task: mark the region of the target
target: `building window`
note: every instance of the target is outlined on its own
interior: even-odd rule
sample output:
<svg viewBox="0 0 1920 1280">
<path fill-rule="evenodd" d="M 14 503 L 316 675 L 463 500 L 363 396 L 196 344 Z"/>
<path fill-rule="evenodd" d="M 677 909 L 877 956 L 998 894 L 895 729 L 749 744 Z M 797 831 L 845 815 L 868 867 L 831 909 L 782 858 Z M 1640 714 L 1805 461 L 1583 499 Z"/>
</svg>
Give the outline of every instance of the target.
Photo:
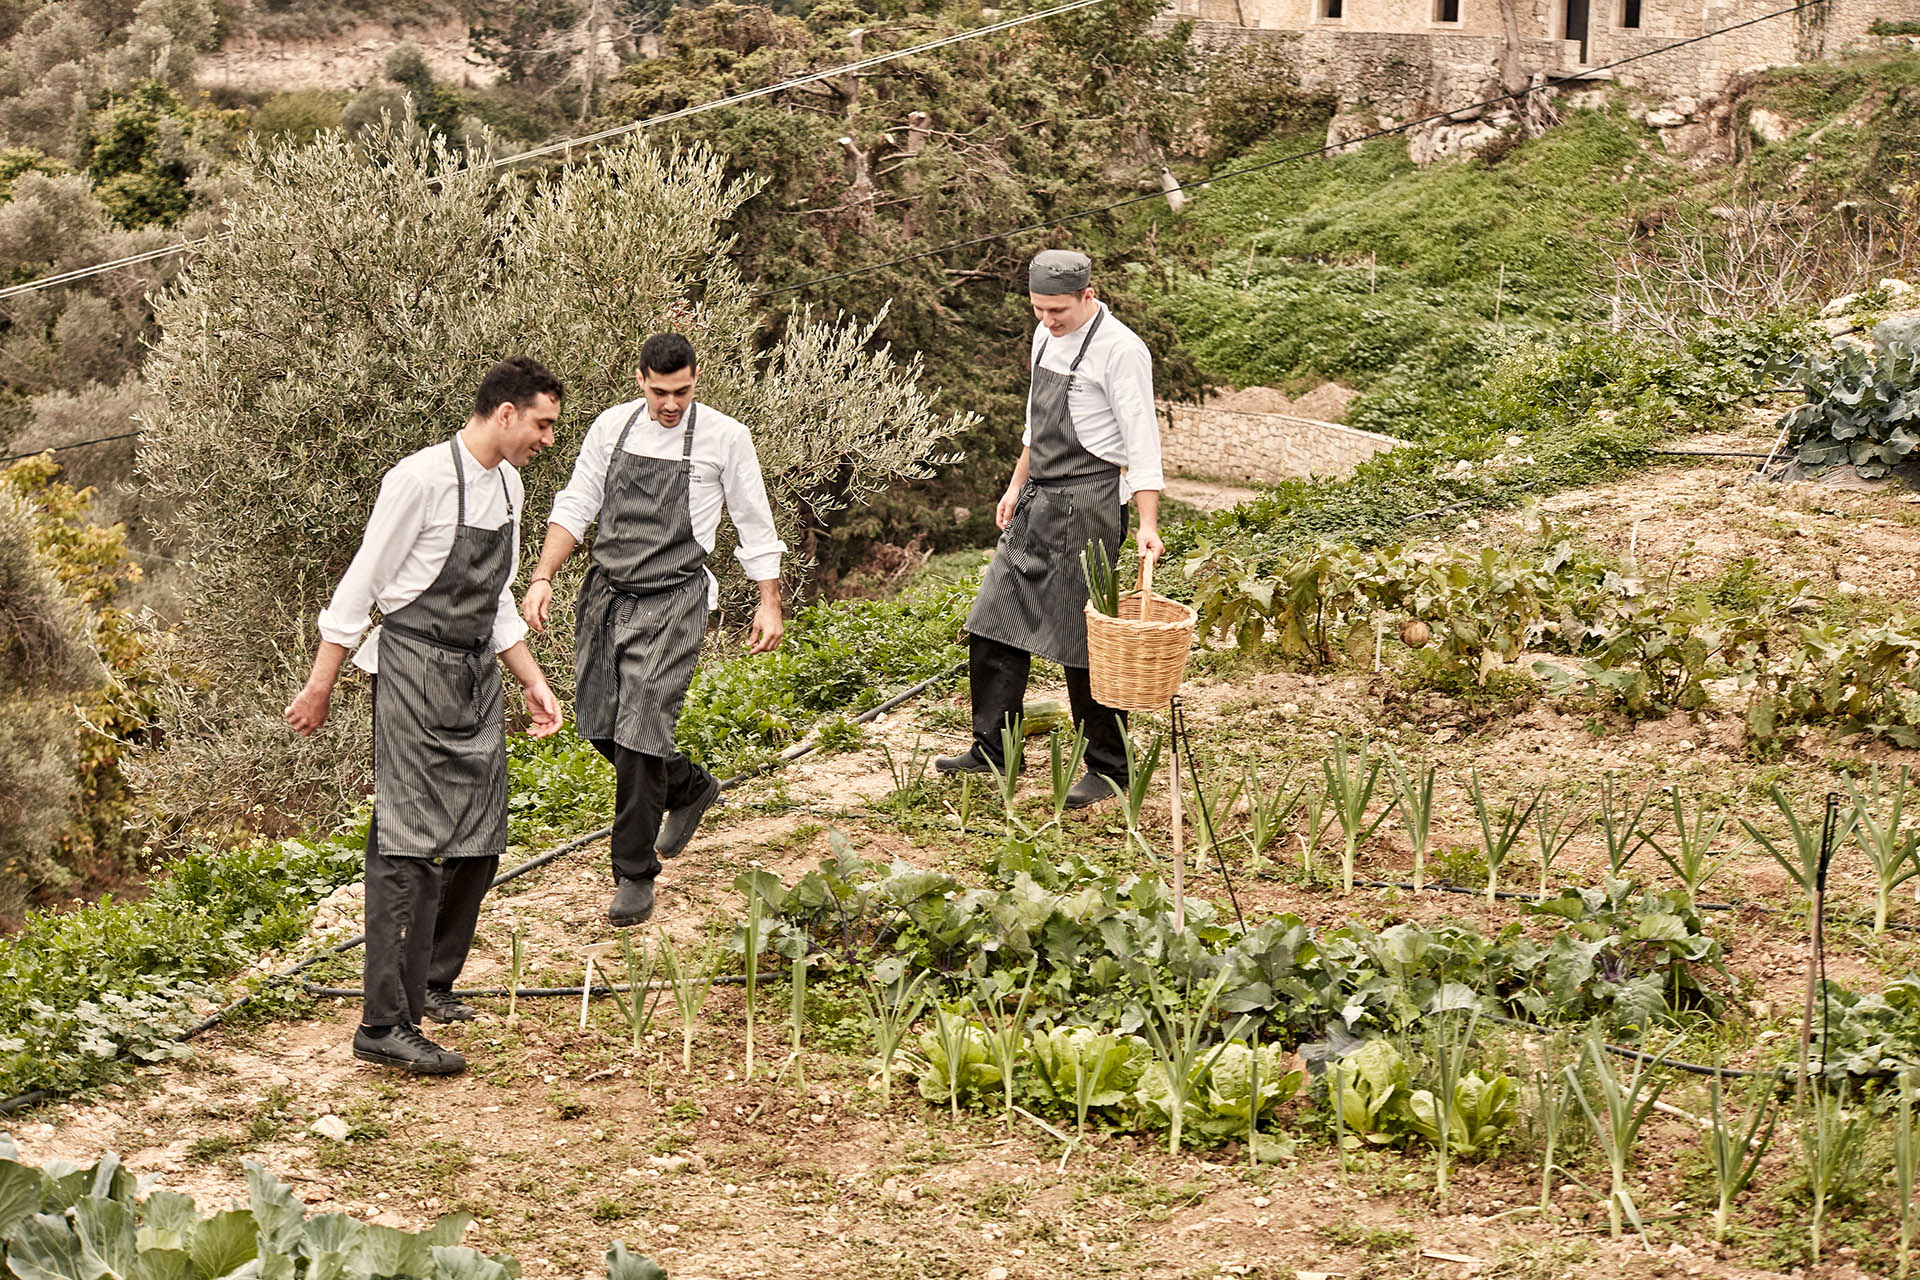
<svg viewBox="0 0 1920 1280">
<path fill-rule="evenodd" d="M 1321 0 L 1321 14 L 1323 18 L 1332 19 L 1339 19 L 1343 17 L 1343 0 Z"/>
<path fill-rule="evenodd" d="M 1434 0 L 1433 9 L 1433 21 L 1441 23 L 1458 23 L 1460 19 L 1461 0 Z"/>
<path fill-rule="evenodd" d="M 1642 26 L 1642 9 L 1641 0 L 1623 0 L 1622 6 L 1621 29 L 1636 30 Z"/>
</svg>

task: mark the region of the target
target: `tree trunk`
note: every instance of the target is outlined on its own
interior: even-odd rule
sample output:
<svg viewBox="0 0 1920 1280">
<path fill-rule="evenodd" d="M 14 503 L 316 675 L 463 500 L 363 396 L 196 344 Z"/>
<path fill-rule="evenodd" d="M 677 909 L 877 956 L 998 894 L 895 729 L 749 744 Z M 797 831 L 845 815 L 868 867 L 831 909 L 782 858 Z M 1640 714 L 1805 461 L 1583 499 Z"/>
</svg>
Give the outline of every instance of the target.
<svg viewBox="0 0 1920 1280">
<path fill-rule="evenodd" d="M 1519 12 L 1520 0 L 1500 0 L 1499 4 L 1503 27 L 1503 42 L 1499 64 L 1499 74 L 1503 91 L 1509 94 L 1517 94 L 1528 88 L 1529 76 L 1522 66 Z"/>
</svg>

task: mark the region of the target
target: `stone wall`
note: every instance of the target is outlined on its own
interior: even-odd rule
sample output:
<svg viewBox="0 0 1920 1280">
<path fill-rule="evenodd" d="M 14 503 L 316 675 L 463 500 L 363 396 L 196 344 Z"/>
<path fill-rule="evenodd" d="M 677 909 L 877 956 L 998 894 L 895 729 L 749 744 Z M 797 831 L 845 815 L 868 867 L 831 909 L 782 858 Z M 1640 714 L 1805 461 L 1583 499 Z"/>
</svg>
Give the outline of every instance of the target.
<svg viewBox="0 0 1920 1280">
<path fill-rule="evenodd" d="M 1348 475 L 1359 463 L 1397 444 L 1389 437 L 1337 424 L 1283 414 L 1245 412 L 1199 405 L 1161 404 L 1163 464 L 1167 472 L 1193 477 L 1251 483 Z"/>
</svg>

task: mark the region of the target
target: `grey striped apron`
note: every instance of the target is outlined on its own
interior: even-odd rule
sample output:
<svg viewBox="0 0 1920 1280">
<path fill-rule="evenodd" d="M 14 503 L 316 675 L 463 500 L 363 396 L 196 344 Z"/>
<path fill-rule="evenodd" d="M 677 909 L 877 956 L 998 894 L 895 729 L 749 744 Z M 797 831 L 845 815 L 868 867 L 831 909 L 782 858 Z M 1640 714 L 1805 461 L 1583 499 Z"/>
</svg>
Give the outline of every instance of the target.
<svg viewBox="0 0 1920 1280">
<path fill-rule="evenodd" d="M 612 740 L 631 751 L 662 757 L 675 755 L 674 731 L 705 635 L 708 589 L 704 550 L 695 538 L 690 513 L 691 455 L 698 405 L 689 405 L 679 461 L 631 455 L 623 446 L 645 406 L 636 409 L 621 431 L 609 463 L 590 569 L 576 606 L 576 729 L 587 740 Z"/>
<path fill-rule="evenodd" d="M 506 845 L 508 795 L 501 678 L 491 642 L 500 597 L 513 572 L 514 510 L 509 492 L 507 522 L 493 531 L 467 526 L 464 465 L 457 438 L 451 442 L 457 480 L 458 512 L 453 545 L 434 583 L 407 605 L 384 615 L 378 642 L 378 674 L 374 682 L 374 733 L 375 809 L 368 849 L 390 857 L 480 857 L 501 855 Z"/>
<path fill-rule="evenodd" d="M 1077 370 L 1106 313 L 1103 307 L 1094 319 L 1067 374 L 1041 367 L 1046 341 L 1033 361 L 1030 401 L 1029 475 L 968 616 L 967 631 L 1073 667 L 1084 668 L 1089 662 L 1084 612 L 1088 589 L 1080 557 L 1089 541 L 1099 541 L 1116 560 L 1126 531 L 1126 510 L 1119 497 L 1120 468 L 1088 451 L 1080 443 L 1067 403 Z"/>
</svg>

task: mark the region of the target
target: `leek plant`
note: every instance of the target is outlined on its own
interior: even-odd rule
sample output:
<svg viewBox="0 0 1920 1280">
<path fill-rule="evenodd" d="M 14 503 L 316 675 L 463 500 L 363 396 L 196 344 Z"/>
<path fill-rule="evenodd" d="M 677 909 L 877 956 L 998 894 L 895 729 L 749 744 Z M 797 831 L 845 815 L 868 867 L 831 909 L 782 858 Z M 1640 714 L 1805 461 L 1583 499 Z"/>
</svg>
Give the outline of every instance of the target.
<svg viewBox="0 0 1920 1280">
<path fill-rule="evenodd" d="M 1798 1122 L 1802 1165 L 1810 1196 L 1810 1232 L 1813 1263 L 1817 1266 L 1821 1261 L 1825 1215 L 1829 1204 L 1856 1177 L 1867 1123 L 1862 1111 L 1848 1107 L 1847 1088 L 1843 1082 L 1837 1094 L 1815 1089 L 1807 1094 Z"/>
<path fill-rule="evenodd" d="M 1559 1066 L 1557 1048 L 1560 1038 L 1556 1035 L 1543 1042 L 1541 1067 L 1532 1075 L 1535 1091 L 1534 1121 L 1542 1147 L 1539 1211 L 1544 1214 L 1551 1209 L 1552 1179 L 1560 1152 L 1562 1131 L 1574 1105 L 1575 1084 Z"/>
<path fill-rule="evenodd" d="M 1289 765 L 1277 784 L 1269 790 L 1249 763 L 1243 785 L 1250 793 L 1249 824 L 1244 835 L 1256 860 L 1284 832 L 1288 821 L 1299 804 L 1307 784 L 1289 791 L 1295 768 Z"/>
<path fill-rule="evenodd" d="M 521 931 L 517 928 L 512 931 L 510 947 L 509 987 L 507 1019 L 511 1022 L 517 1020 L 517 997 L 521 983 L 523 968 L 523 944 Z"/>
<path fill-rule="evenodd" d="M 789 1016 L 792 1039 L 792 1054 L 797 1064 L 802 1048 L 809 969 L 809 957 L 803 954 L 792 961 L 790 973 L 790 1007 Z"/>
<path fill-rule="evenodd" d="M 887 982 L 878 977 L 881 966 L 890 963 L 884 960 L 866 979 L 859 991 L 866 1012 L 873 1025 L 875 1047 L 880 1067 L 883 1103 L 890 1105 L 893 1066 L 900 1049 L 913 1024 L 927 1007 L 927 986 L 929 975 L 925 972 L 918 973 L 909 981 L 904 974 L 904 966 Z"/>
<path fill-rule="evenodd" d="M 700 963 L 690 965 L 670 938 L 663 931 L 660 936 L 659 951 L 668 981 L 671 985 L 681 1022 L 683 1070 L 690 1072 L 697 1023 L 711 992 L 718 973 L 718 962 L 703 953 Z"/>
<path fill-rule="evenodd" d="M 1423 762 L 1410 775 L 1389 746 L 1387 750 L 1387 761 L 1396 796 L 1395 801 L 1412 844 L 1413 856 L 1413 887 L 1417 891 L 1424 889 L 1424 862 L 1430 839 L 1438 765 Z"/>
<path fill-rule="evenodd" d="M 1434 1150 L 1436 1169 L 1436 1198 L 1444 1203 L 1448 1193 L 1447 1183 L 1450 1160 L 1456 1140 L 1454 1125 L 1457 1118 L 1455 1103 L 1458 1087 L 1466 1072 L 1466 1060 L 1478 1021 L 1478 1013 L 1475 1009 L 1464 1020 L 1451 1016 L 1455 1011 L 1444 1011 L 1431 1016 L 1426 1028 L 1427 1054 L 1434 1071 L 1431 1144 Z"/>
<path fill-rule="evenodd" d="M 1607 1157 L 1611 1183 L 1606 1199 L 1611 1237 L 1617 1239 L 1623 1234 L 1623 1214 L 1645 1240 L 1644 1228 L 1629 1189 L 1627 1174 L 1637 1137 L 1666 1083 L 1645 1058 L 1635 1058 L 1631 1072 L 1624 1075 L 1615 1067 L 1597 1021 L 1589 1024 L 1584 1053 L 1600 1097 L 1591 1099 L 1574 1066 L 1563 1069 L 1598 1145 Z"/>
<path fill-rule="evenodd" d="M 1656 822 L 1650 829 L 1642 826 L 1643 818 L 1660 789 L 1650 782 L 1635 804 L 1630 793 L 1619 806 L 1615 802 L 1615 776 L 1609 773 L 1602 780 L 1602 801 L 1599 812 L 1607 849 L 1610 877 L 1617 879 L 1622 878 L 1631 859 L 1651 842 L 1665 820 L 1665 815 L 1656 811 Z"/>
<path fill-rule="evenodd" d="M 1139 749 L 1130 731 L 1122 734 L 1127 760 L 1127 786 L 1123 789 L 1111 778 L 1105 780 L 1121 801 L 1129 839 L 1150 857 L 1151 850 L 1141 832 L 1140 824 L 1150 786 L 1159 766 L 1165 743 L 1165 734 L 1156 734 L 1150 745 L 1143 751 Z"/>
<path fill-rule="evenodd" d="M 1876 873 L 1874 932 L 1880 936 L 1885 930 L 1892 891 L 1920 872 L 1920 831 L 1901 831 L 1905 800 L 1908 792 L 1909 768 L 1903 765 L 1883 807 L 1878 763 L 1871 767 L 1868 790 L 1863 794 L 1851 776 L 1845 781 L 1853 800 L 1856 817 L 1855 835 Z"/>
<path fill-rule="evenodd" d="M 1037 957 L 1028 966 L 1016 1008 L 1012 1014 L 1007 1014 L 1002 1002 L 1002 994 L 991 979 L 981 982 L 975 995 L 969 998 L 970 1005 L 979 1016 L 985 1030 L 990 1058 L 999 1067 L 1005 1103 L 1004 1119 L 1011 1124 L 1015 1104 L 1015 1065 L 1026 1039 L 1026 1023 L 1038 962 Z"/>
<path fill-rule="evenodd" d="M 1726 822 L 1725 813 L 1709 814 L 1704 801 L 1698 805 L 1690 822 L 1680 789 L 1673 786 L 1668 792 L 1674 830 L 1670 841 L 1672 850 L 1655 838 L 1649 840 L 1661 858 L 1683 884 L 1690 902 L 1697 898 L 1700 891 L 1718 868 L 1712 861 L 1712 845 Z"/>
<path fill-rule="evenodd" d="M 1008 717 L 1000 732 L 1003 749 L 1002 764 L 994 769 L 994 777 L 1000 794 L 1006 831 L 1012 836 L 1025 827 L 1017 812 L 1017 794 L 1024 765 L 1025 740 L 1024 735 L 1024 715 L 1016 714 Z"/>
<path fill-rule="evenodd" d="M 942 1056 L 940 1065 L 948 1095 L 952 1120 L 958 1122 L 961 1091 L 966 1087 L 968 1051 L 972 1038 L 972 1022 L 956 1009 L 949 1011 L 936 1006 L 933 1029 L 934 1042 Z"/>
<path fill-rule="evenodd" d="M 1771 1082 L 1762 1079 L 1749 1098 L 1749 1116 L 1744 1128 L 1733 1122 L 1726 1113 L 1721 1075 L 1717 1069 L 1710 1079 L 1710 1125 L 1705 1131 L 1705 1145 L 1719 1192 L 1714 1218 L 1714 1241 L 1724 1242 L 1732 1205 L 1750 1183 L 1772 1139 L 1778 1110 L 1771 1096 Z"/>
<path fill-rule="evenodd" d="M 1304 834 L 1299 835 L 1302 852 L 1302 871 L 1310 880 L 1314 873 L 1314 857 L 1325 833 L 1331 825 L 1331 820 L 1323 820 L 1331 796 L 1323 783 L 1319 788 L 1309 788 L 1304 799 L 1306 822 Z"/>
<path fill-rule="evenodd" d="M 1391 811 L 1384 807 L 1370 824 L 1366 817 L 1383 765 L 1379 757 L 1370 757 L 1366 737 L 1360 739 L 1357 748 L 1350 749 L 1347 739 L 1343 735 L 1335 738 L 1333 756 L 1322 763 L 1327 795 L 1331 800 L 1343 837 L 1341 857 L 1343 893 L 1352 894 L 1358 846 L 1369 838 Z"/>
<path fill-rule="evenodd" d="M 1049 736 L 1049 756 L 1052 812 L 1051 821 L 1057 828 L 1062 822 L 1068 794 L 1078 777 L 1088 746 L 1086 735 L 1077 726 L 1072 730 L 1070 747 L 1063 753 L 1060 732 L 1056 731 Z"/>
<path fill-rule="evenodd" d="M 1096 611 L 1111 617 L 1118 616 L 1120 594 L 1118 576 L 1104 544 L 1096 539 L 1088 542 L 1081 556 L 1088 592 L 1088 600 Z"/>
<path fill-rule="evenodd" d="M 755 1050 L 755 1022 L 757 995 L 759 954 L 764 940 L 765 927 L 763 902 L 759 894 L 749 890 L 747 919 L 744 936 L 743 984 L 745 1012 L 745 1057 L 744 1078 L 750 1079 L 753 1071 Z"/>
<path fill-rule="evenodd" d="M 1792 843 L 1791 852 L 1745 818 L 1741 819 L 1742 825 L 1767 854 L 1775 860 L 1802 891 L 1811 895 L 1817 886 L 1823 839 L 1823 821 L 1803 822 L 1795 810 L 1791 800 L 1776 782 L 1771 788 L 1772 797 L 1787 824 Z M 1835 848 L 1851 834 L 1858 817 L 1857 811 L 1849 810 L 1840 813 L 1834 836 Z"/>
<path fill-rule="evenodd" d="M 1592 813 L 1579 811 L 1577 802 L 1559 813 L 1556 821 L 1551 803 L 1541 801 L 1536 803 L 1533 813 L 1540 872 L 1538 901 L 1545 902 L 1549 894 L 1549 883 L 1552 866 L 1568 845 L 1592 817 Z"/>
<path fill-rule="evenodd" d="M 1242 1017 L 1210 1052 L 1203 1052 L 1202 1041 L 1220 995 L 1232 973 L 1224 966 L 1194 1003 L 1191 980 L 1184 995 L 1173 992 L 1162 983 L 1156 970 L 1148 969 L 1150 1000 L 1143 1026 L 1166 1085 L 1169 1101 L 1169 1155 L 1178 1154 L 1188 1100 L 1197 1082 L 1228 1043 L 1237 1037 L 1250 1019 Z"/>
<path fill-rule="evenodd" d="M 1517 802 L 1510 801 L 1495 820 L 1484 798 L 1475 767 L 1471 772 L 1471 792 L 1483 839 L 1483 848 L 1487 865 L 1486 899 L 1490 904 L 1496 901 L 1499 870 L 1522 835 L 1545 794 L 1544 786 L 1523 811 L 1517 809 Z"/>
<path fill-rule="evenodd" d="M 637 949 L 630 936 L 622 932 L 619 940 L 627 981 L 628 990 L 623 997 L 617 986 L 611 987 L 611 993 L 623 1019 L 629 1024 L 632 1051 L 637 1054 L 641 1051 L 643 1040 L 650 1029 L 662 992 L 651 990 L 659 959 L 657 951 L 649 951 L 643 941 Z"/>
<path fill-rule="evenodd" d="M 1916 1169 L 1920 1167 L 1920 1135 L 1915 1132 L 1913 1101 L 1915 1082 L 1912 1075 L 1902 1077 L 1898 1084 L 1895 1121 L 1893 1172 L 1900 1211 L 1898 1255 L 1898 1276 L 1903 1280 L 1909 1275 L 1911 1246 L 1915 1223 L 1914 1208 Z"/>
<path fill-rule="evenodd" d="M 923 748 L 921 739 L 917 734 L 913 744 L 904 759 L 897 758 L 888 743 L 880 742 L 880 750 L 894 786 L 888 797 L 888 808 L 896 818 L 904 818 L 924 792 L 927 771 L 933 756 L 933 748 Z"/>
</svg>

